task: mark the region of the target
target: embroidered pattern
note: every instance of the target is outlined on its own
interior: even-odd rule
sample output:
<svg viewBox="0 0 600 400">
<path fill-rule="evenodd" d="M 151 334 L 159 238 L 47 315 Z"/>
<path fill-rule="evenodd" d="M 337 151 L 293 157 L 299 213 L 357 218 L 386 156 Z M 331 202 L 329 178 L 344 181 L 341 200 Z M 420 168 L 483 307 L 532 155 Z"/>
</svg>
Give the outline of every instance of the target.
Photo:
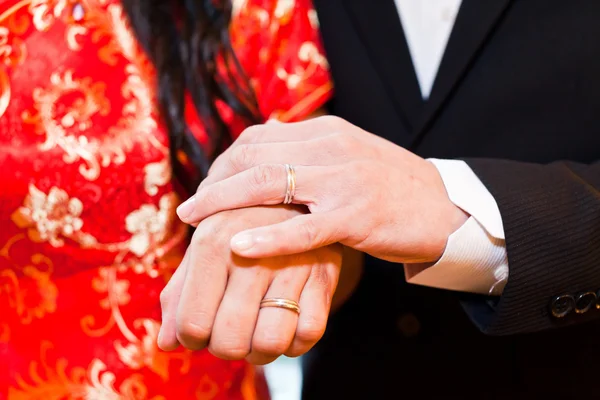
<svg viewBox="0 0 600 400">
<path fill-rule="evenodd" d="M 7 400 L 111 399 L 150 400 L 177 398 L 252 400 L 269 398 L 257 393 L 255 369 L 245 363 L 218 360 L 206 352 L 177 351 L 164 354 L 156 345 L 160 322 L 160 292 L 180 262 L 185 249 L 188 227 L 177 220 L 175 210 L 180 200 L 173 181 L 167 133 L 156 108 L 155 70 L 134 38 L 119 0 L 0 0 L 0 166 L 5 173 L 1 174 L 0 214 L 4 223 L 0 238 L 0 354 L 0 387 L 8 391 Z M 332 89 L 318 37 L 316 15 L 307 0 L 236 0 L 231 29 L 232 45 L 254 89 L 264 118 L 275 114 L 288 121 L 300 119 L 321 106 Z M 189 126 L 200 143 L 211 145 L 196 115 L 186 110 Z M 235 135 L 244 125 L 224 106 L 223 118 Z"/>
</svg>

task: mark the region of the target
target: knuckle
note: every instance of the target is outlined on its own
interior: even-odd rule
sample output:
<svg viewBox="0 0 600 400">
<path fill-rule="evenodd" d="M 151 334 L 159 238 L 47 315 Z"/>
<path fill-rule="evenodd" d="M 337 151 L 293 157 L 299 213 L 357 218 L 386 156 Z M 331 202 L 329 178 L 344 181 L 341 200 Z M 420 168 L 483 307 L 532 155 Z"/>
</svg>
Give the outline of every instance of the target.
<svg viewBox="0 0 600 400">
<path fill-rule="evenodd" d="M 207 176 L 208 175 L 209 176 L 213 174 L 217 171 L 221 169 L 226 162 L 227 158 L 230 154 L 228 151 L 225 151 L 218 156 L 217 156 L 209 168 Z"/>
<path fill-rule="evenodd" d="M 319 117 L 323 120 L 322 121 L 332 129 L 337 130 L 343 127 L 346 122 L 345 120 L 339 117 L 330 115 Z"/>
<path fill-rule="evenodd" d="M 180 343 L 186 348 L 193 349 L 200 347 L 209 340 L 211 332 L 211 328 L 207 325 L 196 322 L 186 318 L 183 319 L 178 319 L 176 323 L 177 325 L 177 337 Z"/>
<path fill-rule="evenodd" d="M 252 346 L 252 351 L 273 357 L 276 357 L 285 353 L 289 346 L 289 342 L 283 337 L 279 335 L 275 335 L 271 333 L 264 332 L 264 333 L 258 335 L 253 339 Z"/>
<path fill-rule="evenodd" d="M 336 132 L 336 143 L 338 143 L 341 150 L 347 155 L 351 155 L 355 157 L 363 152 L 365 147 L 363 143 L 357 138 L 352 135 L 346 133 L 340 132 Z"/>
<path fill-rule="evenodd" d="M 307 245 L 318 244 L 320 241 L 317 227 L 312 219 L 305 219 L 299 226 L 299 233 L 304 239 L 304 241 Z"/>
<path fill-rule="evenodd" d="M 318 286 L 320 290 L 324 290 L 328 288 L 330 284 L 328 275 L 326 269 L 322 263 L 311 270 L 311 275 L 312 283 Z"/>
<path fill-rule="evenodd" d="M 214 207 L 218 208 L 222 203 L 222 195 L 218 187 L 217 190 L 206 190 L 198 191 L 196 195 L 196 204 L 198 205 L 200 204 L 207 205 L 210 207 Z"/>
<path fill-rule="evenodd" d="M 309 318 L 303 321 L 299 321 L 299 323 L 296 334 L 296 339 L 303 343 L 307 343 L 314 344 L 320 340 L 323 336 L 325 332 L 326 326 L 326 320 L 322 318 L 316 318 L 312 317 L 314 318 Z"/>
<path fill-rule="evenodd" d="M 190 243 L 191 245 L 198 246 L 205 243 L 207 235 L 208 231 L 207 233 L 210 218 L 208 219 L 203 221 L 203 223 L 198 226 L 194 231 L 191 238 Z"/>
<path fill-rule="evenodd" d="M 342 134 L 342 133 L 337 132 L 330 137 L 336 144 L 336 148 L 338 152 L 345 156 L 349 156 L 352 152 L 354 146 L 352 142 L 349 137 Z"/>
<path fill-rule="evenodd" d="M 298 348 L 296 347 L 292 349 L 285 353 L 285 356 L 289 358 L 297 358 L 303 356 L 309 349 Z"/>
<path fill-rule="evenodd" d="M 230 162 L 235 171 L 241 171 L 245 170 L 254 165 L 255 158 L 254 155 L 254 146 L 245 144 L 240 144 L 232 150 L 230 158 Z"/>
<path fill-rule="evenodd" d="M 161 292 L 159 296 L 159 298 L 162 309 L 165 309 L 168 304 L 170 304 L 170 301 L 171 295 L 167 285 Z"/>
<path fill-rule="evenodd" d="M 206 248 L 208 252 L 202 253 L 206 256 L 218 254 L 218 251 L 222 251 L 224 243 L 228 242 L 232 235 L 230 231 L 231 227 L 231 223 L 228 224 L 224 213 L 218 213 L 202 221 L 194 231 L 190 244 L 196 246 Z"/>
<path fill-rule="evenodd" d="M 265 129 L 265 125 L 254 125 L 245 129 L 240 135 L 238 140 L 244 143 L 253 143 L 259 141 L 261 136 L 264 134 Z"/>
<path fill-rule="evenodd" d="M 231 339 L 212 339 L 209 345 L 208 349 L 210 353 L 216 357 L 227 360 L 241 360 L 245 358 L 250 352 L 250 347 L 239 340 Z"/>
<path fill-rule="evenodd" d="M 266 186 L 271 185 L 277 179 L 278 173 L 277 168 L 272 165 L 263 165 L 253 169 L 251 178 L 252 182 L 252 186 L 254 186 L 257 188 L 262 188 Z"/>
</svg>

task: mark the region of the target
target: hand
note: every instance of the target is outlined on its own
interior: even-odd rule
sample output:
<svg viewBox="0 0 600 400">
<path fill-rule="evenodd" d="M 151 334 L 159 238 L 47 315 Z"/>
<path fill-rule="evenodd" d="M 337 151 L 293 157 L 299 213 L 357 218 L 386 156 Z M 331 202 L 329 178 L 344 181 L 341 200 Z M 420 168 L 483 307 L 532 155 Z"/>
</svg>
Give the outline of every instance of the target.
<svg viewBox="0 0 600 400">
<path fill-rule="evenodd" d="M 211 353 L 218 357 L 231 360 L 246 359 L 253 364 L 265 364 L 284 354 L 293 357 L 304 354 L 319 340 L 324 332 L 333 295 L 337 285 L 341 262 L 341 246 L 336 245 L 303 254 L 266 259 L 245 259 L 232 254 L 229 247 L 231 237 L 241 230 L 282 221 L 303 214 L 297 207 L 258 207 L 220 213 L 206 219 L 197 227 L 183 261 L 161 294 L 163 322 L 157 345 L 164 350 L 173 350 L 180 344 L 189 349 L 198 350 L 207 347 Z M 289 310 L 278 308 L 258 308 L 262 299 L 271 297 L 291 299 L 300 303 L 300 316 Z"/>
<path fill-rule="evenodd" d="M 432 164 L 400 147 L 335 117 L 323 117 L 292 124 L 274 123 L 252 127 L 246 130 L 235 144 L 216 160 L 206 181 L 199 188 L 196 194 L 177 210 L 183 222 L 194 223 L 222 210 L 239 208 L 262 204 L 279 204 L 283 201 L 288 177 L 283 163 L 294 165 L 296 174 L 296 187 L 294 203 L 307 205 L 311 213 L 269 226 L 249 230 L 236 235 L 231 242 L 233 252 L 246 257 L 263 257 L 299 253 L 337 242 L 386 260 L 397 262 L 424 263 L 437 261 L 443 253 L 449 236 L 465 222 L 468 216 L 450 201 L 439 173 Z"/>
</svg>

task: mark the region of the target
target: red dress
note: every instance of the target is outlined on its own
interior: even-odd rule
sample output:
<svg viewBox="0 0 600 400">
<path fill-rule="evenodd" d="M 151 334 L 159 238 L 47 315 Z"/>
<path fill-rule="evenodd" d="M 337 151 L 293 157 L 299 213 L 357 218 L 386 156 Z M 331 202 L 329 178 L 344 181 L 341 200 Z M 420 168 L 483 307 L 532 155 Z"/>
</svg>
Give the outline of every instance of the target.
<svg viewBox="0 0 600 400">
<path fill-rule="evenodd" d="M 118 0 L 0 0 L 0 308 L 0 400 L 117 399 L 267 399 L 260 390 L 262 377 L 247 363 L 222 361 L 205 352 L 162 352 L 155 346 L 160 320 L 159 294 L 185 250 L 186 227 L 174 216 L 182 195 L 173 186 L 165 128 L 158 119 L 155 104 L 154 71 L 131 34 Z M 254 88 L 263 116 L 288 120 L 302 119 L 327 101 L 331 88 L 326 62 L 322 54 L 315 13 L 307 0 L 237 0 L 231 30 L 234 49 Z M 195 114 L 188 112 L 188 122 L 203 144 L 207 140 Z M 244 127 L 229 117 L 234 134 Z"/>
</svg>

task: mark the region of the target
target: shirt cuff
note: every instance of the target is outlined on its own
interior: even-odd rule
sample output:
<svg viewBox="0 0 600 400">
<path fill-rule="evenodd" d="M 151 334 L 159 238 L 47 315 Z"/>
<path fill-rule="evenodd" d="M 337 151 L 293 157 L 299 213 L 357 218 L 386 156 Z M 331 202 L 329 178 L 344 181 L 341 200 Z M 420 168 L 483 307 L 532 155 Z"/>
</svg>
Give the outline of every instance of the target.
<svg viewBox="0 0 600 400">
<path fill-rule="evenodd" d="M 509 270 L 505 244 L 505 239 L 501 216 L 496 201 L 465 161 L 429 159 L 439 171 L 451 201 L 471 216 L 456 232 L 449 237 L 443 256 L 434 264 L 405 264 L 406 279 L 410 283 L 450 290 L 495 295 L 500 295 L 508 279 Z"/>
</svg>

